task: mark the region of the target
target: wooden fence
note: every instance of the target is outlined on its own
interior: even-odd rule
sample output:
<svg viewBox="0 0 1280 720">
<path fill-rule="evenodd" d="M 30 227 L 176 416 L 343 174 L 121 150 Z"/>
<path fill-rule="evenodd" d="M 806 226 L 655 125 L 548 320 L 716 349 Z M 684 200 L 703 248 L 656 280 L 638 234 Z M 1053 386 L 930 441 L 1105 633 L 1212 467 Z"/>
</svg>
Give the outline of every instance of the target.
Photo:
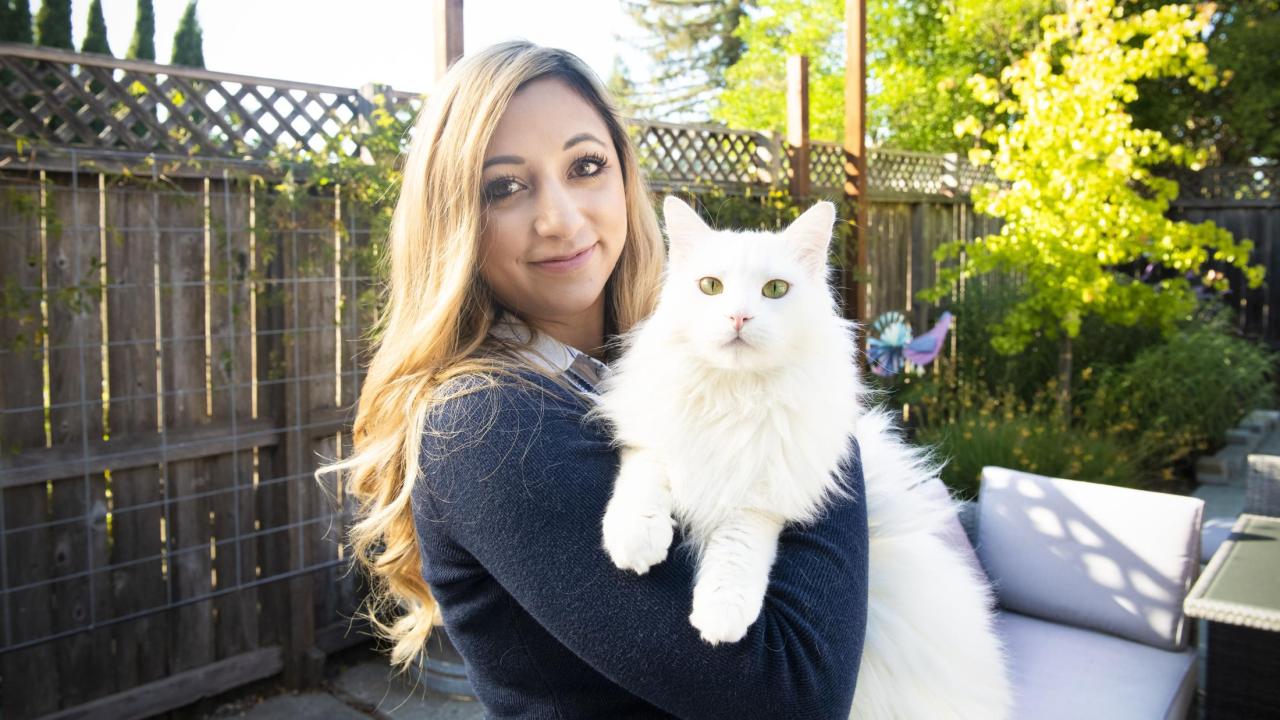
<svg viewBox="0 0 1280 720">
<path fill-rule="evenodd" d="M 355 209 L 336 196 L 299 198 L 287 208 L 261 187 L 228 178 L 134 177 L 74 171 L 0 173 L 0 260 L 5 286 L 0 355 L 0 552 L 3 556 L 3 708 L 5 717 L 22 718 L 63 711 L 58 717 L 138 716 L 159 712 L 285 669 L 301 684 L 318 668 L 323 654 L 364 638 L 348 628 L 361 593 L 358 575 L 347 571 L 343 538 L 348 507 L 341 486 L 323 488 L 311 477 L 319 458 L 339 455 L 359 387 L 359 339 L 371 321 L 369 307 L 355 300 L 369 289 L 353 251 L 368 239 Z"/>
<path fill-rule="evenodd" d="M 1178 219 L 1195 222 L 1210 221 L 1229 231 L 1238 239 L 1250 239 L 1255 243 L 1250 262 L 1266 267 L 1266 280 L 1260 288 L 1248 289 L 1239 269 L 1221 264 L 1217 265 L 1230 281 L 1231 289 L 1223 299 L 1238 312 L 1239 328 L 1249 336 L 1260 338 L 1273 347 L 1280 348 L 1280 166 L 1211 168 L 1196 174 L 1180 177 L 1180 196 L 1171 214 Z"/>
<path fill-rule="evenodd" d="M 290 199 L 244 179 L 233 167 L 257 169 L 272 150 L 322 146 L 344 127 L 366 121 L 379 93 L 397 113 L 413 113 L 417 97 L 383 88 L 337 88 L 192 70 L 0 43 L 0 181 L 0 611 L 0 659 L 5 717 L 145 716 L 284 670 L 295 685 L 311 681 L 326 653 L 364 638 L 347 628 L 362 591 L 342 543 L 350 508 L 341 486 L 322 488 L 311 477 L 320 458 L 341 455 L 362 376 L 361 339 L 372 321 L 371 280 L 360 259 L 372 241 L 362 208 L 343 201 L 341 191 Z M 869 316 L 905 309 L 919 330 L 934 318 L 912 296 L 937 278 L 933 249 L 950 239 L 979 237 L 998 226 L 973 212 L 966 193 L 984 174 L 955 157 L 875 150 L 869 156 Z M 657 190 L 765 190 L 786 184 L 792 151 L 776 135 L 633 121 L 630 126 L 650 181 Z M 1244 206 L 1222 207 L 1226 181 L 1205 184 L 1178 212 L 1209 215 L 1253 238 L 1269 264 L 1277 225 L 1273 174 L 1264 174 Z M 814 143 L 809 154 L 815 195 L 837 195 L 844 180 L 839 147 Z M 1274 338 L 1270 291 L 1240 302 Z M 202 159 L 199 173 L 164 172 L 164 162 L 194 156 Z"/>
</svg>

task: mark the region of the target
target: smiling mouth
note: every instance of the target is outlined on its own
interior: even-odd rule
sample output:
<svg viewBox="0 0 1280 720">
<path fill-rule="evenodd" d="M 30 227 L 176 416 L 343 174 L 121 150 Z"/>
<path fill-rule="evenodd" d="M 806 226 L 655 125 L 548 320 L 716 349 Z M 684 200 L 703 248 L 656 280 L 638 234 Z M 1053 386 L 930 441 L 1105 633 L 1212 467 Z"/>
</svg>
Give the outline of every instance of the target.
<svg viewBox="0 0 1280 720">
<path fill-rule="evenodd" d="M 726 343 L 726 347 L 734 348 L 737 347 L 750 347 L 750 344 L 745 341 L 741 336 L 738 336 Z"/>
<path fill-rule="evenodd" d="M 551 258 L 539 261 L 535 261 L 535 264 L 549 263 L 566 262 L 574 259 L 591 249 L 594 244 L 586 247 L 581 250 L 566 256 Z"/>
<path fill-rule="evenodd" d="M 568 270 L 575 269 L 583 264 L 589 259 L 599 243 L 597 242 L 574 254 L 566 257 L 533 262 L 531 263 L 533 266 L 551 270 Z"/>
</svg>

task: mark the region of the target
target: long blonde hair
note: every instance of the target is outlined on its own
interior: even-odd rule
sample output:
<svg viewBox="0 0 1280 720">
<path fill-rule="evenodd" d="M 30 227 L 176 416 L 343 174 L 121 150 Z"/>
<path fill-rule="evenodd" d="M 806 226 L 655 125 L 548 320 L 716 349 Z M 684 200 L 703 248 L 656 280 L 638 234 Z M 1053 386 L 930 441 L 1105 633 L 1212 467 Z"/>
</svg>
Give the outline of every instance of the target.
<svg viewBox="0 0 1280 720">
<path fill-rule="evenodd" d="M 440 387 L 456 375 L 475 374 L 486 380 L 483 388 L 513 374 L 514 361 L 497 353 L 480 352 L 501 308 L 477 271 L 482 218 L 481 173 L 485 150 L 513 95 L 528 81 L 551 75 L 562 78 L 599 111 L 615 146 L 624 180 L 628 233 L 617 264 L 606 284 L 606 334 L 620 334 L 653 312 L 664 262 L 663 245 L 647 186 L 637 164 L 636 153 L 605 87 L 584 63 L 569 52 L 515 40 L 495 45 L 458 61 L 432 92 L 415 123 L 404 167 L 403 182 L 390 229 L 382 310 L 369 338 L 375 348 L 359 397 L 351 456 L 318 468 L 316 478 L 334 472 L 345 478 L 347 493 L 357 501 L 356 520 L 348 534 L 354 562 L 366 570 L 372 582 L 363 613 L 378 634 L 392 643 L 391 664 L 403 670 L 420 653 L 430 633 L 437 607 L 423 576 L 410 495 L 418 478 L 419 449 L 429 410 L 446 399 Z"/>
</svg>

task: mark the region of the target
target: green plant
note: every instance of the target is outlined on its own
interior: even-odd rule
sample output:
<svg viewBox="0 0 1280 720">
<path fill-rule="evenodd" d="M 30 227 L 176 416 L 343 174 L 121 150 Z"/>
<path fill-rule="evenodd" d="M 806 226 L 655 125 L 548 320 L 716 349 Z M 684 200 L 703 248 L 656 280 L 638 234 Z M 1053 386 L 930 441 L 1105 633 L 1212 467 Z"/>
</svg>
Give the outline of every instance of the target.
<svg viewBox="0 0 1280 720">
<path fill-rule="evenodd" d="M 74 49 L 72 41 L 72 24 L 70 0 L 43 0 L 42 4 L 36 15 L 36 44 L 41 46 L 63 48 L 70 50 Z"/>
<path fill-rule="evenodd" d="M 146 60 L 154 61 L 156 57 L 154 39 L 155 30 L 153 0 L 138 0 L 137 5 L 135 27 L 126 57 L 131 59 Z"/>
<path fill-rule="evenodd" d="M 975 385 L 964 385 L 954 398 L 953 415 L 945 422 L 939 413 L 932 415 L 937 422 L 925 425 L 917 432 L 916 441 L 932 448 L 946 463 L 942 472 L 943 481 L 962 497 L 976 497 L 982 467 L 990 464 L 1044 475 L 1126 486 L 1139 486 L 1142 482 L 1143 472 L 1137 455 L 1121 441 L 1094 430 L 1064 425 L 1053 410 L 1053 380 L 1040 392 L 1029 403 L 1010 392 L 994 395 Z"/>
<path fill-rule="evenodd" d="M 180 18 L 179 25 L 175 33 L 171 63 L 177 65 L 200 68 L 204 67 L 202 28 L 197 17 L 195 0 L 190 0 Z"/>
<path fill-rule="evenodd" d="M 1195 295 L 1184 273 L 1199 273 L 1211 257 L 1242 270 L 1250 288 L 1261 284 L 1265 268 L 1248 264 L 1253 244 L 1211 224 L 1174 221 L 1165 216 L 1178 184 L 1153 175 L 1152 167 L 1172 163 L 1198 168 L 1205 155 L 1165 139 L 1159 132 L 1135 128 L 1125 105 L 1137 98 L 1136 80 L 1153 77 L 1186 77 L 1199 88 L 1217 82 L 1199 36 L 1209 19 L 1208 11 L 1174 4 L 1127 17 L 1113 0 L 1069 4 L 1069 13 L 1044 18 L 1042 42 L 995 78 L 975 74 L 968 83 L 976 99 L 992 107 L 999 122 L 984 130 L 974 116 L 956 125 L 956 133 L 979 136 L 984 144 L 969 152 L 973 163 L 990 163 L 1003 185 L 978 187 L 974 193 L 976 211 L 1005 220 L 999 233 L 970 242 L 952 242 L 941 247 L 936 258 L 946 261 L 965 253 L 965 262 L 944 266 L 937 286 L 922 293 L 924 300 L 937 300 L 959 279 L 995 272 L 1016 272 L 1024 277 L 1027 296 L 993 328 L 992 342 L 1001 353 L 1018 354 L 1040 335 L 1059 338 L 1059 410 L 1069 417 L 1074 339 L 1080 334 L 1084 318 L 1093 315 L 1120 326 L 1158 326 L 1167 336 L 1194 307 Z M 1155 263 L 1173 276 L 1148 285 L 1120 269 L 1135 263 Z M 1223 284 L 1206 276 L 1205 285 Z"/>
<path fill-rule="evenodd" d="M 81 52 L 89 52 L 110 55 L 111 51 L 108 42 L 106 25 L 100 0 L 92 0 L 89 8 L 86 34 L 81 47 Z"/>
<path fill-rule="evenodd" d="M 1166 478 L 1171 477 L 1171 467 L 1196 453 L 1210 450 L 1223 442 L 1227 430 L 1235 425 L 1249 409 L 1272 406 L 1276 398 L 1274 354 L 1262 344 L 1235 335 L 1226 312 L 1217 312 L 1204 322 L 1189 325 L 1161 344 L 1153 345 L 1139 353 L 1132 362 L 1100 372 L 1083 413 L 1085 427 L 1131 443 L 1148 466 L 1162 468 Z"/>
</svg>

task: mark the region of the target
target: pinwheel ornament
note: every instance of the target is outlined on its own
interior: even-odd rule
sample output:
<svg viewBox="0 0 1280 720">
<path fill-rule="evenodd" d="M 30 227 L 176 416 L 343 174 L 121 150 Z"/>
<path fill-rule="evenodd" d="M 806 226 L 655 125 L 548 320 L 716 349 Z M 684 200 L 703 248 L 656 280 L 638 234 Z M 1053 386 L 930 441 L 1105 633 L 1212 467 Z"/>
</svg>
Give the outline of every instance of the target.
<svg viewBox="0 0 1280 720">
<path fill-rule="evenodd" d="M 902 371 L 908 362 L 918 366 L 928 364 L 939 354 L 953 318 L 951 312 L 943 312 L 933 327 L 922 335 L 914 337 L 905 316 L 900 312 L 892 311 L 879 316 L 872 324 L 872 329 L 877 333 L 877 337 L 868 338 L 868 355 L 872 371 L 878 375 L 885 377 L 897 374 Z"/>
</svg>

